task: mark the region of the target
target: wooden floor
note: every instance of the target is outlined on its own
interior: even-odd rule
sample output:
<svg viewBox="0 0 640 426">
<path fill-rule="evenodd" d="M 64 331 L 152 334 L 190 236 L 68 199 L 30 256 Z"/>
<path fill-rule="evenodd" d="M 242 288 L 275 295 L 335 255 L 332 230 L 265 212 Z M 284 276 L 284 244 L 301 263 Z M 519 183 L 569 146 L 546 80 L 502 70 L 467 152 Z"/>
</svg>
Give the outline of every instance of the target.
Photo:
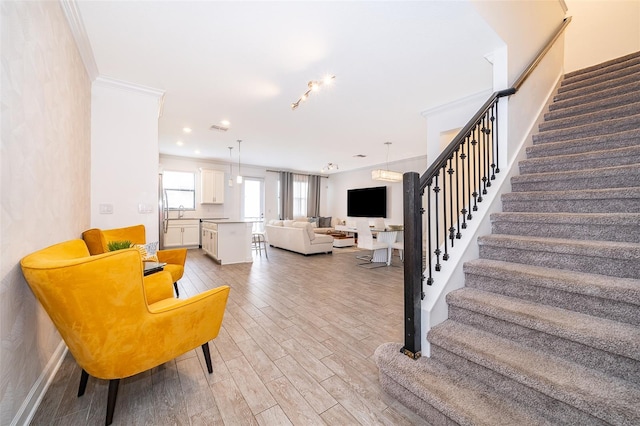
<svg viewBox="0 0 640 426">
<path fill-rule="evenodd" d="M 189 250 L 185 276 L 179 281 L 181 298 L 185 298 L 210 288 L 225 284 L 230 285 L 231 291 L 220 335 L 210 343 L 214 372 L 208 375 L 200 347 L 156 368 L 121 381 L 114 417 L 113 425 L 323 425 L 400 425 L 425 424 L 420 418 L 381 391 L 378 381 L 378 371 L 372 356 L 379 344 L 390 341 L 401 342 L 403 335 L 403 271 L 398 256 L 394 257 L 393 266 L 370 269 L 358 267 L 353 249 L 342 249 L 348 252 L 305 256 L 269 247 L 269 259 L 256 256 L 254 263 L 220 266 L 204 255 L 201 250 Z M 32 425 L 103 425 L 105 418 L 108 381 L 90 378 L 84 397 L 76 397 L 81 371 L 69 353 L 35 414 Z"/>
</svg>

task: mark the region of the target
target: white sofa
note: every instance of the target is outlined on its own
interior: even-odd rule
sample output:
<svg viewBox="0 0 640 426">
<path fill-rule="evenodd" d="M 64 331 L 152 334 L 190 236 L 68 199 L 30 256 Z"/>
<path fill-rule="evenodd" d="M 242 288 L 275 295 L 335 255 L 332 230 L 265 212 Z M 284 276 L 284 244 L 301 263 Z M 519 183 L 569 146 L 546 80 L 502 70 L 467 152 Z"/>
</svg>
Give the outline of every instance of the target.
<svg viewBox="0 0 640 426">
<path fill-rule="evenodd" d="M 333 237 L 330 235 L 323 235 L 314 233 L 312 224 L 308 222 L 288 221 L 276 221 L 272 220 L 265 227 L 267 241 L 270 246 L 285 249 L 306 255 L 318 253 L 333 253 Z"/>
</svg>

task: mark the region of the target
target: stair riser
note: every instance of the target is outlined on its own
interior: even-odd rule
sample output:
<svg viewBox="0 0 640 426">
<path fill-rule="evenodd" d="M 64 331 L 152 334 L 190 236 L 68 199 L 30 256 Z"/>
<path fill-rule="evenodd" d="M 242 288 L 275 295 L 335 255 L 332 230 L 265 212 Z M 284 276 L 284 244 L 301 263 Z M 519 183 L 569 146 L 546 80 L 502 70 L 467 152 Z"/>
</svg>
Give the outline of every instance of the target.
<svg viewBox="0 0 640 426">
<path fill-rule="evenodd" d="M 545 121 L 557 120 L 569 117 L 574 117 L 591 113 L 596 113 L 604 109 L 635 103 L 640 101 L 640 93 L 638 90 L 615 97 L 606 99 L 601 99 L 595 102 L 583 103 L 568 107 L 566 106 L 561 108 L 552 104 L 549 107 L 549 112 L 545 113 L 544 116 Z"/>
<path fill-rule="evenodd" d="M 560 177 L 556 180 L 535 181 L 534 179 L 512 179 L 512 192 L 558 191 L 597 189 L 637 187 L 640 182 L 640 167 L 632 169 L 622 169 L 619 173 L 609 176 L 603 176 L 595 179 L 593 175 L 581 177 Z M 534 178 L 536 177 L 532 175 L 528 175 Z"/>
<path fill-rule="evenodd" d="M 564 200 L 516 200 L 502 201 L 503 212 L 537 212 L 560 213 L 564 212 L 585 213 L 637 213 L 640 209 L 640 199 L 635 199 L 631 200 L 622 198 L 624 199 L 610 199 Z"/>
<path fill-rule="evenodd" d="M 635 152 L 630 155 L 623 155 L 614 157 L 600 158 L 587 158 L 582 160 L 576 159 L 559 162 L 546 161 L 544 162 L 521 162 L 519 166 L 520 172 L 522 174 L 557 172 L 592 169 L 637 164 L 640 168 L 640 152 L 636 153 Z"/>
<path fill-rule="evenodd" d="M 569 84 L 573 82 L 596 77 L 603 74 L 606 74 L 610 76 L 615 76 L 617 71 L 625 69 L 640 63 L 640 54 L 636 52 L 630 54 L 610 61 L 567 73 L 564 80 L 565 84 Z"/>
<path fill-rule="evenodd" d="M 561 95 L 572 93 L 581 93 L 583 94 L 595 92 L 609 88 L 614 88 L 626 84 L 635 82 L 637 78 L 636 74 L 640 72 L 640 60 L 635 63 L 621 69 L 613 75 L 602 75 L 590 78 L 566 78 L 561 82 L 561 86 L 558 90 L 558 94 Z"/>
<path fill-rule="evenodd" d="M 571 116 L 562 118 L 546 120 L 539 125 L 539 132 L 554 130 L 565 129 L 584 125 L 600 123 L 609 120 L 632 116 L 637 114 L 640 109 L 640 104 L 636 103 L 625 104 L 606 109 L 601 106 L 597 111 L 585 114 Z M 640 100 L 640 91 L 635 95 Z"/>
<path fill-rule="evenodd" d="M 581 294 L 573 293 L 554 288 L 537 286 L 534 278 L 529 281 L 511 276 L 505 274 L 505 279 L 470 273 L 465 273 L 465 286 L 530 301 L 612 320 L 640 326 L 640 317 L 638 313 L 638 306 L 614 300 Z"/>
<path fill-rule="evenodd" d="M 519 235 L 523 235 L 540 237 L 563 238 L 581 240 L 616 241 L 625 242 L 640 243 L 640 224 L 634 226 L 614 224 L 597 224 L 548 223 L 504 221 L 497 220 L 492 223 L 492 233 L 496 234 Z"/>
<path fill-rule="evenodd" d="M 436 360 L 484 384 L 488 389 L 488 393 L 496 393 L 503 397 L 508 398 L 536 410 L 549 418 L 550 424 L 566 424 L 603 426 L 607 423 L 563 402 L 548 396 L 541 392 L 485 367 L 459 356 L 437 344 L 432 342 L 431 347 L 431 357 Z"/>
<path fill-rule="evenodd" d="M 585 153 L 605 150 L 638 146 L 640 143 L 640 132 L 636 131 L 632 131 L 625 134 L 615 134 L 586 139 L 580 139 L 571 141 L 567 141 L 556 144 L 543 144 L 527 147 L 526 151 L 528 159 L 535 158 L 548 157 L 556 155 L 568 155 Z"/>
<path fill-rule="evenodd" d="M 540 350 L 602 372 L 608 374 L 640 384 L 640 362 L 579 343 L 529 328 L 497 318 L 468 310 L 457 306 L 449 305 L 449 319 L 481 329 L 511 340 L 536 350 Z"/>
<path fill-rule="evenodd" d="M 453 426 L 458 424 L 449 419 L 443 414 L 423 399 L 419 398 L 389 376 L 381 372 L 379 375 L 380 384 L 386 393 L 407 407 L 411 409 L 423 418 L 428 420 L 434 425 Z"/>
<path fill-rule="evenodd" d="M 623 118 L 619 120 L 609 120 L 609 123 L 605 126 L 597 124 L 591 125 L 585 125 L 570 129 L 552 130 L 533 135 L 532 140 L 534 145 L 548 143 L 566 141 L 589 137 L 609 135 L 614 137 L 615 133 L 639 129 L 640 125 L 640 115 L 633 115 L 635 116 Z"/>
<path fill-rule="evenodd" d="M 600 257 L 598 252 L 588 256 L 557 251 L 537 251 L 518 248 L 505 248 L 497 246 L 482 244 L 479 251 L 481 258 L 524 264 L 582 272 L 628 278 L 640 279 L 640 262 L 636 259 L 625 259 L 617 257 Z"/>
</svg>

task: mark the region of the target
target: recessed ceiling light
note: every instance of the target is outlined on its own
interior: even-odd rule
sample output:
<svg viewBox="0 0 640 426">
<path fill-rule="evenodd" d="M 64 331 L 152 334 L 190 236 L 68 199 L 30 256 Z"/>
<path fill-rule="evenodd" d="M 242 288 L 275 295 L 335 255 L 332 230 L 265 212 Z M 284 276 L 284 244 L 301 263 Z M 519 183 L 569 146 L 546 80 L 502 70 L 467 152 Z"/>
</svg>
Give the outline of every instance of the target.
<svg viewBox="0 0 640 426">
<path fill-rule="evenodd" d="M 179 141 L 176 142 L 176 145 L 181 146 L 185 145 L 184 144 L 183 142 L 179 140 Z"/>
<path fill-rule="evenodd" d="M 184 127 L 183 130 L 184 133 L 191 133 L 192 131 L 192 129 L 188 127 Z"/>
<path fill-rule="evenodd" d="M 222 120 L 221 119 L 220 124 L 226 127 L 229 127 L 230 126 L 230 122 L 227 120 Z"/>
<path fill-rule="evenodd" d="M 196 154 L 200 154 L 200 150 L 195 150 L 194 153 Z"/>
</svg>

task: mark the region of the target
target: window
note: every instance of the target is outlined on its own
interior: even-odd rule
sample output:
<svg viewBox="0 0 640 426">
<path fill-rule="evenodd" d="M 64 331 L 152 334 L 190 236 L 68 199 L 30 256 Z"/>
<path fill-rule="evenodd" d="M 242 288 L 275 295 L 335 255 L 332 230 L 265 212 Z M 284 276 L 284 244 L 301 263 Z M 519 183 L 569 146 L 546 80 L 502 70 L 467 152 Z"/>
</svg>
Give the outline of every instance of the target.
<svg viewBox="0 0 640 426">
<path fill-rule="evenodd" d="M 308 176 L 297 174 L 293 174 L 293 217 L 307 217 L 307 207 L 308 185 Z"/>
<path fill-rule="evenodd" d="M 163 188 L 166 195 L 168 208 L 171 210 L 176 210 L 180 209 L 187 210 L 195 210 L 195 173 L 191 172 L 165 171 L 163 173 Z"/>
</svg>

